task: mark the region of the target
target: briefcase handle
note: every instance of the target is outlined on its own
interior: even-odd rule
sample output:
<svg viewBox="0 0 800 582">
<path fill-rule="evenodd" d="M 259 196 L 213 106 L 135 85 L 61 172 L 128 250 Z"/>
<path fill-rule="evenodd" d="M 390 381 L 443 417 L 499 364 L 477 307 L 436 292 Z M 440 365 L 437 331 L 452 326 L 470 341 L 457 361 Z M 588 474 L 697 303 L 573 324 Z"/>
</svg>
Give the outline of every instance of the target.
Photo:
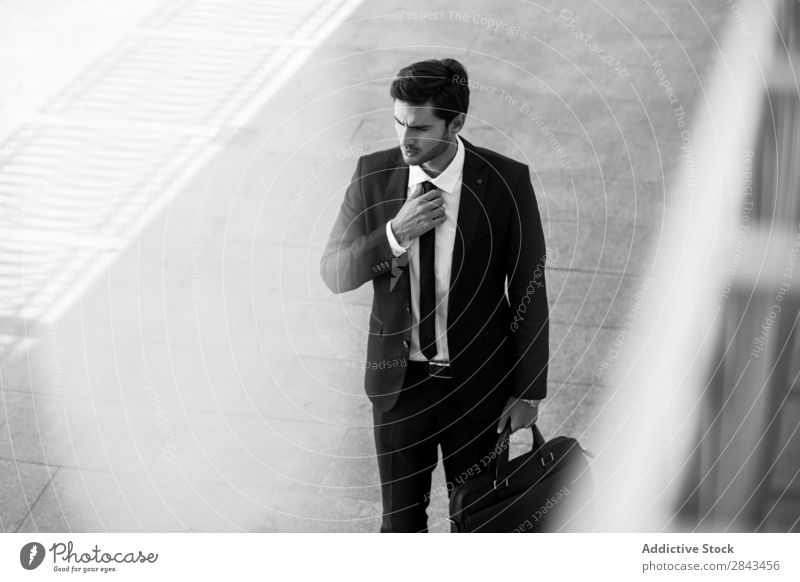
<svg viewBox="0 0 800 582">
<path fill-rule="evenodd" d="M 495 456 L 494 463 L 494 472 L 495 476 L 494 483 L 494 489 L 508 485 L 508 470 L 511 429 L 509 421 L 505 426 L 499 437 L 494 450 L 500 452 Z M 532 452 L 540 449 L 546 442 L 542 434 L 534 423 L 530 428 L 533 435 L 533 439 Z"/>
</svg>

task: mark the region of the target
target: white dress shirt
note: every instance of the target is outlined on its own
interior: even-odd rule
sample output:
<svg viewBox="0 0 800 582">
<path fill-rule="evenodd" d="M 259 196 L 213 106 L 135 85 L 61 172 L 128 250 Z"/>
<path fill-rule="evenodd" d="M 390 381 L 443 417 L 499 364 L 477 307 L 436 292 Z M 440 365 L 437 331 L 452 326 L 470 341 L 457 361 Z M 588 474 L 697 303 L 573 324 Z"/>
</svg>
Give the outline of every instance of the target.
<svg viewBox="0 0 800 582">
<path fill-rule="evenodd" d="M 447 323 L 448 303 L 453 251 L 457 227 L 457 220 L 460 202 L 465 151 L 460 137 L 456 136 L 457 144 L 457 152 L 447 167 L 437 178 L 430 178 L 420 166 L 410 166 L 407 195 L 411 195 L 419 185 L 428 180 L 442 193 L 445 221 L 435 228 L 435 260 L 434 264 L 436 301 L 435 324 L 437 355 L 433 361 L 449 363 L 449 355 L 447 339 Z M 419 296 L 420 292 L 419 285 L 420 262 L 419 257 L 419 238 L 413 239 L 407 249 L 400 245 L 392 232 L 389 221 L 386 226 L 389 243 L 395 256 L 398 257 L 409 251 L 409 265 L 412 317 L 410 360 L 423 362 L 428 360 L 421 352 L 419 345 L 419 323 L 420 317 Z"/>
</svg>

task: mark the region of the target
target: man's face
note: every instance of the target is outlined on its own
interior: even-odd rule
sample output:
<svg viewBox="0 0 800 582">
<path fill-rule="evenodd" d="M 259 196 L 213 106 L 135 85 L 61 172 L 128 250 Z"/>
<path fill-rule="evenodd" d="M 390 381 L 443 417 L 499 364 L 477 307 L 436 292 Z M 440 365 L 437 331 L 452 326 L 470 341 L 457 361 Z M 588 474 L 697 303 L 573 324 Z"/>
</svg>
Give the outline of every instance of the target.
<svg viewBox="0 0 800 582">
<path fill-rule="evenodd" d="M 421 165 L 442 155 L 455 138 L 455 134 L 452 123 L 448 126 L 445 121 L 434 114 L 434 109 L 430 103 L 419 106 L 395 100 L 394 108 L 395 126 L 404 161 L 410 165 Z"/>
</svg>

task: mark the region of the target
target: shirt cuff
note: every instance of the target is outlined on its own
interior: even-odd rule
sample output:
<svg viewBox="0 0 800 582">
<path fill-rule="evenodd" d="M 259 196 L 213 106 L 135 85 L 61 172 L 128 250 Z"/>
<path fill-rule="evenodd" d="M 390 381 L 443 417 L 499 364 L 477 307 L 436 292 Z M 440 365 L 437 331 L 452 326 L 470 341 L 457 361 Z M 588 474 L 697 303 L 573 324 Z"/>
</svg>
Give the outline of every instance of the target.
<svg viewBox="0 0 800 582">
<path fill-rule="evenodd" d="M 392 251 L 395 257 L 399 257 L 406 252 L 408 249 L 399 244 L 394 235 L 391 228 L 391 222 L 386 222 L 386 232 L 388 241 Z"/>
</svg>

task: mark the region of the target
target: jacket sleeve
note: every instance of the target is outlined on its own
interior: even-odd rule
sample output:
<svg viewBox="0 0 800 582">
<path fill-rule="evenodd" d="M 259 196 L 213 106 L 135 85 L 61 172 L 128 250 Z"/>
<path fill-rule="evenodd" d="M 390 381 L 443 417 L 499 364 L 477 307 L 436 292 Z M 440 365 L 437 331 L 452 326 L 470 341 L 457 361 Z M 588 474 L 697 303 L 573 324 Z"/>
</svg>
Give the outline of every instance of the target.
<svg viewBox="0 0 800 582">
<path fill-rule="evenodd" d="M 510 218 L 507 263 L 508 293 L 512 317 L 510 337 L 513 357 L 512 393 L 515 397 L 530 399 L 544 399 L 547 393 L 547 381 L 549 354 L 549 313 L 545 283 L 546 247 L 541 221 L 527 166 L 524 166 L 514 192 L 515 204 Z"/>
<path fill-rule="evenodd" d="M 391 270 L 393 255 L 386 233 L 386 222 L 367 232 L 366 212 L 377 212 L 379 208 L 371 208 L 366 205 L 362 185 L 362 158 L 361 158 L 347 190 L 321 259 L 320 270 L 322 278 L 328 287 L 336 294 L 356 289 L 366 282 Z"/>
</svg>

